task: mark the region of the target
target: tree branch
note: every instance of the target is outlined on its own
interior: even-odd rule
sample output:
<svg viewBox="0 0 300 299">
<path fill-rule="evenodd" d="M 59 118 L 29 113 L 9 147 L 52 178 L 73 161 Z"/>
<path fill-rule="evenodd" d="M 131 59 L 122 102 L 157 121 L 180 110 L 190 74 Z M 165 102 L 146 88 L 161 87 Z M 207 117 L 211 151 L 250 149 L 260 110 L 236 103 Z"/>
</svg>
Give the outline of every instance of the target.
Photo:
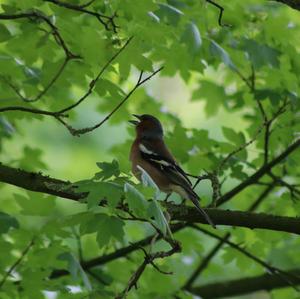
<svg viewBox="0 0 300 299">
<path fill-rule="evenodd" d="M 263 213 L 255 213 L 249 212 L 228 210 L 214 209 L 204 209 L 205 211 L 216 225 L 222 225 L 231 226 L 244 227 L 252 229 L 256 228 L 261 229 L 267 229 L 277 231 L 287 232 L 291 233 L 300 234 L 300 218 L 296 217 L 277 216 Z M 168 203 L 167 206 L 167 211 L 171 216 L 173 220 L 186 221 L 188 220 L 189 223 L 198 223 L 207 224 L 206 220 L 198 213 L 196 208 L 179 205 L 176 205 Z"/>
<path fill-rule="evenodd" d="M 38 173 L 31 173 L 20 169 L 16 169 L 0 164 L 0 181 L 33 191 L 41 192 L 75 200 L 81 199 L 87 196 L 87 193 L 76 193 L 76 187 L 72 183 L 51 178 Z M 248 212 L 229 211 L 214 209 L 206 209 L 209 215 L 216 224 L 238 226 L 253 228 L 262 228 L 290 232 L 300 234 L 300 219 L 288 217 L 284 217 L 261 214 L 253 214 Z M 227 201 L 250 185 L 254 183 L 276 165 L 284 159 L 298 147 L 300 143 L 299 139 L 288 147 L 285 151 L 270 162 L 261 168 L 246 180 L 221 197 L 217 205 L 219 205 Z M 187 221 L 205 223 L 205 219 L 200 216 L 196 209 L 180 205 L 178 206 L 172 204 L 166 203 L 169 212 L 174 220 Z"/>
<path fill-rule="evenodd" d="M 44 0 L 44 2 L 49 2 L 56 5 L 67 9 L 94 16 L 105 28 L 105 29 L 109 31 L 110 30 L 109 26 L 111 25 L 113 31 L 114 31 L 115 34 L 117 31 L 118 26 L 116 25 L 114 20 L 115 16 L 116 15 L 111 16 L 107 16 L 87 9 L 85 8 L 93 2 L 91 1 L 86 4 L 88 5 L 80 5 L 82 6 L 72 4 L 70 3 L 57 0 Z"/>
<path fill-rule="evenodd" d="M 10 87 L 17 95 L 22 100 L 26 102 L 35 102 L 45 95 L 48 91 L 54 84 L 63 72 L 67 65 L 69 61 L 73 59 L 77 59 L 81 58 L 79 55 L 73 54 L 66 44 L 58 29 L 52 22 L 49 17 L 45 15 L 41 12 L 37 10 L 27 12 L 23 12 L 16 14 L 0 14 L 0 20 L 9 20 L 27 18 L 30 20 L 33 19 L 39 19 L 47 24 L 51 30 L 50 34 L 51 33 L 55 41 L 63 50 L 65 54 L 65 58 L 63 62 L 54 75 L 46 85 L 36 96 L 31 99 L 24 97 L 18 89 L 18 88 L 13 85 L 7 78 L 1 77 Z"/>
<path fill-rule="evenodd" d="M 53 112 L 39 109 L 31 108 L 20 106 L 6 106 L 8 107 L 4 107 L 0 108 L 0 113 L 4 112 L 15 111 L 20 111 L 22 112 L 35 114 L 42 115 L 57 117 L 65 117 L 66 115 L 62 113 L 58 112 Z"/>
<path fill-rule="evenodd" d="M 295 277 L 282 270 L 276 267 L 270 265 L 266 262 L 251 253 L 245 249 L 239 246 L 239 245 L 227 240 L 226 236 L 222 237 L 220 237 L 216 234 L 211 232 L 196 225 L 191 225 L 193 228 L 209 236 L 227 244 L 234 249 L 238 251 L 255 262 L 263 267 L 268 271 L 273 274 L 276 274 L 282 280 L 286 282 L 298 291 L 298 290 L 294 285 L 291 280 Z"/>
<path fill-rule="evenodd" d="M 42 115 L 51 116 L 57 119 L 61 123 L 69 130 L 72 135 L 78 135 L 80 131 L 73 128 L 65 122 L 62 118 L 66 116 L 65 113 L 75 108 L 79 105 L 92 93 L 95 86 L 97 82 L 101 76 L 110 65 L 123 51 L 128 45 L 132 39 L 131 36 L 124 44 L 104 65 L 100 70 L 96 77 L 89 83 L 89 88 L 85 94 L 77 101 L 75 103 L 57 111 L 52 111 L 54 112 L 44 110 L 19 106 L 12 106 L 0 108 L 0 112 L 15 111 L 20 111 L 28 113 L 38 114 Z M 23 100 L 27 102 L 31 102 L 34 100 L 29 100 L 24 98 L 15 87 L 9 82 L 7 82 L 15 91 L 19 96 Z"/>
<path fill-rule="evenodd" d="M 119 249 L 111 253 L 97 257 L 87 261 L 83 261 L 82 260 L 81 265 L 84 270 L 90 269 L 91 268 L 100 266 L 114 260 L 125 257 L 134 251 L 135 251 L 144 246 L 146 246 L 150 244 L 153 238 L 156 233 L 139 241 L 138 241 L 127 246 Z M 54 270 L 49 278 L 53 279 L 58 278 L 65 275 L 67 275 L 70 273 L 66 270 Z M 185 224 L 181 223 L 178 223 L 173 225 L 171 227 L 172 234 L 184 228 Z M 163 238 L 163 237 L 160 233 L 156 240 L 159 240 Z"/>
<path fill-rule="evenodd" d="M 209 299 L 228 297 L 232 298 L 234 296 L 251 293 L 256 291 L 265 290 L 269 291 L 274 289 L 281 288 L 289 286 L 288 282 L 282 280 L 278 275 L 272 274 L 265 274 L 257 276 L 233 280 L 227 280 L 219 282 L 191 288 L 188 290 L 193 294 L 202 298 Z M 286 271 L 291 277 L 291 282 L 295 285 L 300 285 L 300 278 L 296 278 L 300 275 L 300 269 L 294 269 L 292 270 Z"/>
<path fill-rule="evenodd" d="M 122 106 L 138 88 L 147 81 L 149 80 L 164 68 L 160 67 L 144 79 L 142 79 L 142 77 L 143 71 L 140 72 L 140 75 L 136 84 L 135 85 L 115 107 L 105 118 L 98 123 L 96 125 L 80 129 L 76 129 L 71 126 L 64 121 L 59 117 L 56 117 L 58 121 L 59 121 L 68 129 L 71 134 L 75 136 L 79 136 L 85 134 L 94 130 L 98 128 L 111 118 L 113 114 L 119 110 Z"/>
<path fill-rule="evenodd" d="M 11 274 L 18 266 L 22 261 L 27 254 L 30 249 L 34 244 L 34 238 L 33 238 L 26 247 L 23 251 L 20 256 L 16 261 L 8 270 L 5 274 L 1 281 L 0 282 L 0 290 L 2 286 L 3 286 L 7 279 Z"/>
<path fill-rule="evenodd" d="M 230 240 L 231 234 L 232 233 L 227 233 L 210 251 L 201 261 L 199 265 L 193 272 L 189 279 L 186 282 L 182 289 L 190 289 L 195 281 L 204 270 L 206 269 L 210 262 L 226 242 L 226 241 Z M 267 196 L 275 186 L 275 184 L 273 183 L 265 188 L 265 189 L 258 197 L 250 206 L 248 209 L 249 213 L 255 210 Z"/>
<path fill-rule="evenodd" d="M 221 249 L 225 242 L 225 240 L 228 240 L 232 234 L 228 233 L 223 237 L 223 240 L 217 243 L 210 251 L 205 258 L 202 259 L 198 267 L 194 270 L 192 274 L 186 282 L 182 289 L 190 290 L 194 282 L 204 270 L 205 269 L 207 268 L 210 262 L 217 253 Z"/>
<path fill-rule="evenodd" d="M 218 22 L 219 26 L 223 27 L 228 26 L 230 25 L 228 25 L 223 23 L 222 20 L 224 9 L 222 6 L 211 0 L 206 0 L 207 2 L 216 7 L 219 9 L 219 13 Z"/>
<path fill-rule="evenodd" d="M 70 58 L 68 59 L 75 58 L 80 58 L 79 56 L 72 53 L 68 48 L 64 40 L 60 34 L 57 28 L 51 21 L 48 17 L 41 12 L 37 10 L 33 10 L 33 11 L 17 13 L 18 14 L 0 14 L 0 20 L 9 20 L 26 18 L 31 19 L 39 19 L 45 22 L 52 29 L 51 34 L 53 35 L 54 39 L 58 45 L 62 47 L 65 53 L 66 57 Z"/>
<path fill-rule="evenodd" d="M 280 2 L 291 7 L 292 8 L 300 11 L 300 2 L 297 0 L 270 0 L 273 1 Z"/>
<path fill-rule="evenodd" d="M 89 84 L 89 88 L 87 92 L 75 103 L 56 112 L 59 113 L 64 113 L 76 107 L 84 101 L 92 92 L 97 82 L 101 76 L 110 65 L 126 48 L 128 46 L 132 39 L 132 38 L 133 37 L 129 38 L 119 50 L 106 62 L 97 75 Z"/>
<path fill-rule="evenodd" d="M 87 195 L 87 193 L 80 193 L 76 192 L 76 187 L 70 182 L 57 179 L 51 178 L 40 173 L 28 172 L 21 169 L 17 169 L 3 165 L 4 164 L 0 163 L 0 182 L 2 182 L 20 187 L 30 191 L 40 192 L 52 195 L 75 200 L 79 200 L 85 198 Z"/>
<path fill-rule="evenodd" d="M 137 288 L 137 283 L 139 279 L 145 270 L 147 266 L 147 265 L 151 264 L 155 269 L 162 273 L 162 272 L 154 263 L 154 260 L 160 258 L 165 258 L 170 256 L 176 253 L 181 251 L 181 247 L 179 243 L 177 241 L 170 239 L 164 239 L 170 244 L 171 248 L 170 250 L 166 251 L 158 251 L 154 253 L 148 253 L 143 249 L 141 248 L 143 251 L 145 255 L 144 260 L 142 263 L 130 278 L 128 284 L 122 293 L 115 298 L 118 299 L 125 298 L 130 290 L 131 290 L 133 286 Z M 164 274 L 171 274 L 169 273 L 163 272 Z"/>
<path fill-rule="evenodd" d="M 283 152 L 278 156 L 268 163 L 262 166 L 260 169 L 250 176 L 244 181 L 222 196 L 219 200 L 217 204 L 217 206 L 218 206 L 228 201 L 247 187 L 252 184 L 256 183 L 259 179 L 270 171 L 273 167 L 281 162 L 300 146 L 300 139 L 298 139 L 293 143 Z"/>
</svg>

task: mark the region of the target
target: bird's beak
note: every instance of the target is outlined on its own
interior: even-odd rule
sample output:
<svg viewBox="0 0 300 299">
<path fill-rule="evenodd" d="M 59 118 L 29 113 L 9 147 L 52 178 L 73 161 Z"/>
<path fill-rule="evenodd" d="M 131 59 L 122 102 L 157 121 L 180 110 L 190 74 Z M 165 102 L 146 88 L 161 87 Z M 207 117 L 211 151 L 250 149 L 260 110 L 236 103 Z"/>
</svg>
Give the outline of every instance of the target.
<svg viewBox="0 0 300 299">
<path fill-rule="evenodd" d="M 130 123 L 134 125 L 138 125 L 139 124 L 140 116 L 135 114 L 131 114 L 135 117 L 138 118 L 138 120 L 133 120 L 129 120 L 129 124 Z"/>
</svg>

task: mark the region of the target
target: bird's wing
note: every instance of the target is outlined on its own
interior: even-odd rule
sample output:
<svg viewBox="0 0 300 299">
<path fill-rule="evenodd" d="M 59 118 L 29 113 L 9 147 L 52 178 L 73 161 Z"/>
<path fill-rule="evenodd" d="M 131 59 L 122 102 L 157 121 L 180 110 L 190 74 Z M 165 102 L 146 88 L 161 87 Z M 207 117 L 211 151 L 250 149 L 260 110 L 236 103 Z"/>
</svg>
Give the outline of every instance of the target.
<svg viewBox="0 0 300 299">
<path fill-rule="evenodd" d="M 143 158 L 149 163 L 161 171 L 176 185 L 180 185 L 184 188 L 191 189 L 191 182 L 187 176 L 182 168 L 178 165 L 173 157 L 162 140 L 152 140 L 150 141 L 146 140 L 139 143 L 139 149 Z"/>
<path fill-rule="evenodd" d="M 207 222 L 215 228 L 214 224 L 208 215 L 201 207 L 199 203 L 199 197 L 194 191 L 191 186 L 192 185 L 182 168 L 178 165 L 173 157 L 162 140 L 158 140 L 156 141 L 153 140 L 149 141 L 143 141 L 139 143 L 139 149 L 144 160 L 145 160 L 152 165 L 162 172 L 174 185 L 178 185 L 183 191 L 186 195 L 193 203 L 196 207 L 199 212 L 204 216 Z M 183 192 L 178 192 L 181 194 Z"/>
</svg>

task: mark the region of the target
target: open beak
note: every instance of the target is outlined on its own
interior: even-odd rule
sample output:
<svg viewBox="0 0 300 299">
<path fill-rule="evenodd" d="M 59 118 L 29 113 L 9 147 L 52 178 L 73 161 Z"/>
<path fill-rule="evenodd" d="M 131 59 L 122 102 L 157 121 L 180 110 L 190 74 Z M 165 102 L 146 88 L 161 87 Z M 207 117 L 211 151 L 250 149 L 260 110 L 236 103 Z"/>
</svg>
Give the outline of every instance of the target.
<svg viewBox="0 0 300 299">
<path fill-rule="evenodd" d="M 129 124 L 130 123 L 134 125 L 138 125 L 139 124 L 140 116 L 135 114 L 131 114 L 135 117 L 139 119 L 137 120 L 129 120 Z"/>
</svg>

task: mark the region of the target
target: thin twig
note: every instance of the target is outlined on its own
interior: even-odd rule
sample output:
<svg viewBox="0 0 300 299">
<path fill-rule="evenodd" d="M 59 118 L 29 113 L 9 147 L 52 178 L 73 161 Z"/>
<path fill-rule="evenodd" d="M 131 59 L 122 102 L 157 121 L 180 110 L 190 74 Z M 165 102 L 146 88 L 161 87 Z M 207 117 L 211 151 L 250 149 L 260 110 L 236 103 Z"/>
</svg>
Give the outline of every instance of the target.
<svg viewBox="0 0 300 299">
<path fill-rule="evenodd" d="M 18 266 L 22 261 L 27 254 L 30 249 L 34 244 L 34 242 L 35 238 L 32 238 L 32 239 L 29 243 L 25 248 L 21 254 L 21 255 L 16 261 L 8 270 L 5 274 L 1 281 L 0 282 L 0 289 L 3 286 L 7 279 L 11 274 Z"/>
<path fill-rule="evenodd" d="M 275 175 L 270 171 L 268 174 L 273 180 L 273 183 L 279 185 L 279 186 L 283 186 L 287 188 L 290 192 L 292 199 L 299 199 L 300 197 L 300 191 L 298 188 L 297 190 L 297 185 L 291 184 L 288 183 L 281 178 Z"/>
<path fill-rule="evenodd" d="M 194 282 L 199 276 L 207 267 L 212 259 L 219 251 L 225 242 L 225 240 L 228 240 L 232 234 L 228 233 L 223 237 L 223 240 L 216 244 L 207 255 L 206 257 L 201 260 L 201 262 L 197 268 L 195 269 L 190 277 L 182 288 L 187 290 L 190 289 L 190 288 Z"/>
<path fill-rule="evenodd" d="M 29 108 L 21 106 L 8 106 L 6 107 L 0 108 L 0 113 L 4 112 L 13 111 L 21 111 L 27 113 L 31 113 L 35 114 L 51 116 L 56 117 L 67 117 L 67 115 L 59 113 L 60 112 L 53 112 L 45 110 L 37 109 L 33 108 Z"/>
<path fill-rule="evenodd" d="M 151 235 L 122 248 L 118 249 L 114 252 L 103 255 L 97 257 L 81 263 L 82 268 L 85 270 L 103 265 L 120 258 L 126 258 L 130 254 L 135 251 L 139 249 L 143 246 L 149 246 L 153 240 L 157 233 Z M 66 270 L 54 270 L 50 276 L 50 279 L 55 279 L 70 273 Z M 175 233 L 185 228 L 187 226 L 183 223 L 177 223 L 170 226 L 173 233 Z M 163 239 L 163 235 L 159 233 L 159 235 L 156 239 L 156 241 Z"/>
<path fill-rule="evenodd" d="M 206 0 L 206 1 L 219 9 L 219 13 L 218 22 L 219 26 L 224 27 L 230 27 L 230 25 L 222 23 L 222 20 L 224 9 L 222 6 L 211 0 Z"/>
<path fill-rule="evenodd" d="M 120 49 L 109 59 L 101 69 L 97 75 L 89 84 L 89 88 L 87 92 L 75 103 L 58 111 L 58 113 L 64 113 L 76 107 L 84 101 L 92 92 L 97 82 L 101 76 L 105 71 L 118 56 L 124 51 L 131 41 L 133 37 L 130 37 Z"/>
<path fill-rule="evenodd" d="M 144 79 L 142 80 L 141 76 L 143 72 L 140 73 L 139 78 L 136 84 L 127 94 L 122 100 L 120 103 L 116 105 L 114 109 L 102 120 L 100 122 L 93 126 L 80 129 L 76 129 L 69 125 L 59 117 L 56 117 L 58 121 L 59 121 L 68 129 L 71 134 L 75 136 L 79 136 L 83 134 L 85 134 L 94 130 L 100 127 L 101 126 L 112 117 L 114 113 L 118 111 L 121 107 L 139 87 L 147 81 L 149 80 L 155 75 L 163 69 L 163 67 L 160 67 L 160 68 L 156 70 L 150 75 Z"/>
<path fill-rule="evenodd" d="M 105 28 L 105 29 L 109 31 L 110 29 L 110 25 L 111 25 L 113 32 L 116 33 L 117 31 L 118 26 L 115 24 L 115 20 L 116 14 L 112 16 L 108 16 L 101 14 L 97 12 L 86 9 L 86 7 L 92 3 L 93 1 L 88 2 L 87 5 L 80 6 L 66 2 L 55 0 L 44 0 L 44 2 L 49 2 L 58 6 L 75 11 L 82 13 L 83 13 L 94 16 Z"/>
<path fill-rule="evenodd" d="M 228 240 L 224 240 L 224 237 L 221 237 L 216 234 L 209 231 L 200 227 L 197 225 L 191 224 L 190 226 L 195 229 L 203 233 L 221 241 L 223 241 L 231 247 L 235 249 L 262 266 L 267 270 L 272 273 L 278 275 L 282 280 L 286 282 L 296 290 L 299 291 L 297 287 L 291 282 L 290 278 L 294 278 L 294 276 L 287 272 L 276 267 L 270 265 L 261 259 L 251 253 L 245 249 L 239 246 L 239 245 Z"/>
<path fill-rule="evenodd" d="M 74 129 L 63 120 L 62 117 L 66 117 L 65 113 L 76 107 L 82 103 L 92 92 L 95 85 L 101 76 L 110 65 L 122 52 L 128 45 L 132 39 L 131 36 L 126 42 L 105 64 L 101 69 L 95 78 L 90 82 L 88 91 L 75 103 L 60 110 L 52 112 L 38 109 L 24 107 L 20 106 L 16 106 L 6 107 L 0 108 L 0 112 L 13 111 L 20 111 L 30 113 L 45 115 L 54 117 L 62 123 L 73 135 L 76 134 L 76 130 Z M 24 101 L 29 102 L 39 99 L 38 97 L 33 100 L 28 100 L 23 97 L 14 86 L 15 85 L 9 84 L 15 91 Z M 51 85 L 48 85 L 48 90 Z M 47 90 L 44 90 L 44 94 L 47 91 Z M 52 79 L 52 84 L 54 83 Z M 39 95 L 39 97 L 41 96 L 43 95 Z"/>
<path fill-rule="evenodd" d="M 33 10 L 29 12 L 23 12 L 15 14 L 0 14 L 0 19 L 5 20 L 19 19 L 23 18 L 34 19 L 39 19 L 43 21 L 48 24 L 52 31 L 51 32 L 55 40 L 63 49 L 67 57 L 72 58 L 80 58 L 79 56 L 72 53 L 68 48 L 64 40 L 60 34 L 57 28 L 51 21 L 47 16 L 40 11 L 36 10 Z"/>
<path fill-rule="evenodd" d="M 38 101 L 41 97 L 47 93 L 47 92 L 54 84 L 61 75 L 65 68 L 68 62 L 73 59 L 77 59 L 81 58 L 79 55 L 73 54 L 66 44 L 63 38 L 59 32 L 57 28 L 52 22 L 49 17 L 40 11 L 36 10 L 34 10 L 27 12 L 23 12 L 16 14 L 0 14 L 0 19 L 5 20 L 28 18 L 29 20 L 34 19 L 39 19 L 43 21 L 48 25 L 51 30 L 51 33 L 55 41 L 63 50 L 65 54 L 65 58 L 64 61 L 56 73 L 42 91 L 33 98 L 29 99 L 23 96 L 16 86 L 10 82 L 7 78 L 2 77 L 6 83 L 10 86 L 21 99 L 26 102 L 33 102 Z"/>
<path fill-rule="evenodd" d="M 84 4 L 78 6 L 78 7 L 83 8 L 85 8 L 89 6 L 94 2 L 95 2 L 95 0 L 91 0 L 89 1 Z"/>
<path fill-rule="evenodd" d="M 227 233 L 220 242 L 217 243 L 206 256 L 207 257 L 203 258 L 199 265 L 194 271 L 190 277 L 186 282 L 182 289 L 190 289 L 195 280 L 199 277 L 199 276 L 207 267 L 210 261 L 214 258 L 225 243 L 225 241 L 229 240 L 231 236 L 231 233 Z M 251 212 L 258 208 L 258 207 L 267 196 L 273 189 L 275 186 L 274 182 L 273 184 L 267 187 L 250 206 L 248 209 L 249 212 Z"/>
<path fill-rule="evenodd" d="M 91 270 L 89 269 L 88 269 L 85 271 L 99 283 L 104 284 L 102 285 L 107 285 L 109 284 L 105 281 Z"/>
<path fill-rule="evenodd" d="M 268 173 L 274 166 L 278 164 L 287 157 L 294 151 L 299 148 L 300 144 L 300 138 L 295 140 L 292 144 L 288 146 L 288 148 L 275 158 L 268 163 L 259 168 L 259 169 L 238 185 L 223 195 L 222 196 L 219 200 L 217 204 L 218 207 L 234 197 L 235 195 L 239 193 L 247 187 L 251 185 L 256 183 L 260 178 Z"/>
<path fill-rule="evenodd" d="M 142 249 L 145 255 L 144 260 L 142 263 L 133 274 L 130 278 L 128 283 L 126 287 L 121 294 L 120 294 L 115 298 L 118 299 L 125 298 L 130 290 L 134 287 L 137 288 L 137 283 L 139 279 L 145 270 L 148 264 L 150 264 L 157 270 L 161 273 L 166 274 L 170 274 L 170 272 L 165 272 L 160 269 L 154 264 L 154 260 L 158 258 L 165 258 L 170 256 L 176 253 L 181 251 L 181 247 L 179 243 L 176 241 L 171 239 L 165 238 L 166 241 L 170 244 L 172 248 L 170 250 L 166 251 L 160 251 L 153 253 L 147 253 L 143 248 L 139 248 Z"/>
<path fill-rule="evenodd" d="M 267 164 L 269 160 L 269 145 L 270 141 L 271 129 L 273 122 L 282 114 L 286 111 L 286 107 L 290 104 L 287 102 L 287 98 L 286 96 L 283 103 L 273 115 L 271 119 L 267 119 L 266 113 L 265 115 L 264 113 L 265 121 L 265 127 L 264 146 L 264 164 Z"/>
<path fill-rule="evenodd" d="M 262 124 L 257 130 L 253 137 L 248 141 L 237 148 L 226 156 L 221 162 L 218 167 L 217 172 L 219 173 L 224 166 L 229 160 L 229 159 L 235 155 L 239 152 L 246 148 L 248 146 L 252 144 L 257 138 L 262 131 L 264 127 L 264 124 Z"/>
<path fill-rule="evenodd" d="M 32 99 L 28 99 L 25 101 L 30 102 L 35 102 L 37 101 L 45 95 L 48 91 L 54 84 L 62 74 L 68 63 L 71 59 L 75 59 L 74 58 L 67 56 L 64 60 L 60 67 L 59 67 L 57 71 L 53 77 L 48 83 L 45 87 L 37 96 Z"/>
</svg>

